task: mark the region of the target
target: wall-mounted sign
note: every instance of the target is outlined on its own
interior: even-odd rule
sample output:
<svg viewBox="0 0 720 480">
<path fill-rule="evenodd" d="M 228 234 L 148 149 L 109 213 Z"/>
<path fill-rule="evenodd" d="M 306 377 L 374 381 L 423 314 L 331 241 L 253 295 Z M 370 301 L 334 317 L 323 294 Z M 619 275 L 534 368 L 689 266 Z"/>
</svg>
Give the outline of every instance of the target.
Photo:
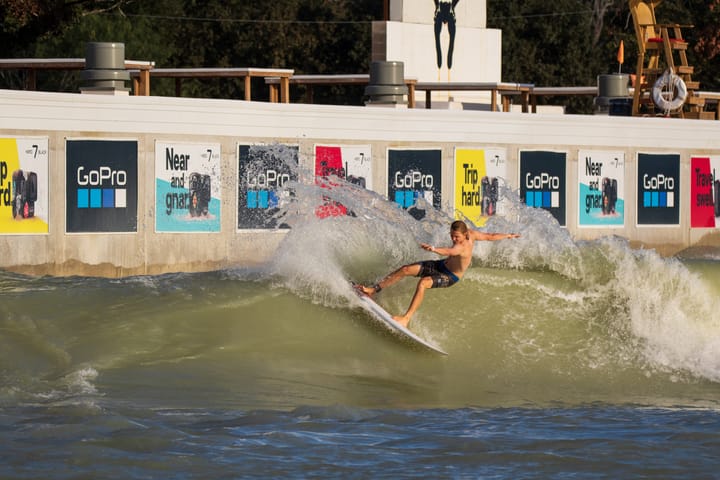
<svg viewBox="0 0 720 480">
<path fill-rule="evenodd" d="M 48 150 L 48 137 L 19 137 L 17 138 L 0 138 L 0 234 L 45 234 L 49 233 Z"/>
<path fill-rule="evenodd" d="M 287 228 L 276 215 L 284 205 L 286 205 L 292 192 L 287 188 L 287 184 L 298 180 L 297 170 L 298 166 L 298 147 L 279 144 L 271 145 L 238 145 L 238 229 L 273 229 L 277 227 Z"/>
<path fill-rule="evenodd" d="M 462 148 L 455 148 L 455 155 L 454 206 L 456 219 L 468 218 L 477 226 L 483 226 L 489 217 L 495 215 L 502 210 L 499 194 L 499 183 L 507 178 L 506 149 L 502 148 L 468 149 Z"/>
<path fill-rule="evenodd" d="M 542 151 L 520 151 L 520 187 L 521 197 L 529 207 L 541 208 L 549 211 L 562 227 L 566 225 L 566 152 Z"/>
<path fill-rule="evenodd" d="M 709 157 L 691 157 L 690 186 L 691 224 L 691 228 L 720 228 L 720 177 L 720 156 L 713 156 Z"/>
<path fill-rule="evenodd" d="M 624 226 L 624 201 L 625 161 L 623 152 L 584 150 L 580 150 L 578 154 L 578 225 L 582 227 L 587 226 L 595 227 Z"/>
<path fill-rule="evenodd" d="M 410 149 L 388 149 L 388 192 L 389 200 L 395 202 L 399 207 L 407 210 L 410 215 L 419 220 L 425 217 L 427 205 L 439 210 L 442 204 L 441 189 L 442 180 L 441 165 L 441 150 L 437 149 L 418 150 Z"/>
<path fill-rule="evenodd" d="M 174 142 L 164 142 L 156 141 L 155 146 L 155 231 L 160 232 L 219 232 L 221 227 L 221 204 L 220 171 L 221 159 L 220 144 L 197 144 Z"/>
<path fill-rule="evenodd" d="M 637 225 L 678 225 L 680 208 L 680 158 L 679 154 L 656 154 L 638 153 L 637 200 Z"/>
<path fill-rule="evenodd" d="M 315 183 L 322 188 L 332 189 L 332 177 L 336 177 L 361 188 L 372 189 L 372 162 L 370 146 L 351 146 L 315 145 Z M 317 206 L 316 215 L 321 218 L 346 214 L 348 208 L 325 197 L 322 205 Z"/>
<path fill-rule="evenodd" d="M 138 145 L 136 141 L 101 140 L 66 140 L 66 232 L 71 233 L 100 232 L 137 232 Z"/>
</svg>

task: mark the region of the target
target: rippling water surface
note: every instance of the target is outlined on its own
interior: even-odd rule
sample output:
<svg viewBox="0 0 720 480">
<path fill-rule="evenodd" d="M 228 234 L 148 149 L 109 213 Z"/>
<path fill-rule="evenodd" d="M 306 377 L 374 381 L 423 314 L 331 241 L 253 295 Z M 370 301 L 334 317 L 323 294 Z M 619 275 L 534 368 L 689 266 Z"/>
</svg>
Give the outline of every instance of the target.
<svg viewBox="0 0 720 480">
<path fill-rule="evenodd" d="M 317 220 L 309 206 L 293 205 L 283 220 L 292 226 L 275 258 L 265 266 L 204 273 L 109 279 L 83 278 L 33 278 L 0 272 L 0 478 L 394 478 L 408 476 L 428 478 L 711 478 L 720 468 L 720 259 L 665 259 L 648 250 L 634 250 L 616 237 L 589 242 L 574 241 L 549 217 L 510 202 L 505 218 L 491 219 L 486 230 L 521 232 L 521 239 L 477 244 L 473 266 L 457 286 L 429 292 L 410 328 L 450 353 L 444 358 L 402 343 L 359 310 L 346 280 L 374 281 L 400 264 L 433 256 L 419 249 L 417 242 L 448 243 L 449 218 L 433 212 L 419 222 L 374 194 L 352 190 L 336 194 L 355 216 Z M 391 313 L 405 310 L 416 282 L 407 279 L 376 297 Z"/>
</svg>

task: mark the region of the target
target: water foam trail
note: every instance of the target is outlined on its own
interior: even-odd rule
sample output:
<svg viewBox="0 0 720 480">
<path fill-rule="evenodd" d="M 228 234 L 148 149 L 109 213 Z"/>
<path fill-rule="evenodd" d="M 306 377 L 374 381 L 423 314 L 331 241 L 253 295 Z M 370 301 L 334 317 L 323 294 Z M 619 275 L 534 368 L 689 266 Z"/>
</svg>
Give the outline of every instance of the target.
<svg viewBox="0 0 720 480">
<path fill-rule="evenodd" d="M 718 301 L 698 277 L 677 260 L 662 258 L 653 251 L 632 249 L 622 238 L 605 237 L 592 241 L 574 241 L 547 211 L 525 207 L 515 192 L 503 185 L 499 192 L 504 205 L 502 217 L 491 217 L 481 230 L 518 232 L 522 237 L 514 241 L 477 242 L 474 253 L 476 266 L 507 269 L 549 271 L 577 282 L 581 297 L 591 300 L 591 324 L 605 323 L 600 330 L 610 336 L 608 341 L 621 343 L 607 348 L 633 362 L 640 362 L 648 371 L 686 372 L 693 376 L 720 382 L 720 325 Z M 448 227 L 453 218 L 426 205 L 427 216 L 421 221 L 416 220 L 383 196 L 347 183 L 338 178 L 332 178 L 328 189 L 306 184 L 291 185 L 295 194 L 291 206 L 282 211 L 283 218 L 291 228 L 270 270 L 291 290 L 325 306 L 340 307 L 346 304 L 348 292 L 345 287 L 347 278 L 372 282 L 402 264 L 425 258 L 436 258 L 419 250 L 418 243 L 449 244 Z M 315 215 L 316 207 L 326 200 L 343 204 L 352 215 L 319 219 Z"/>
<path fill-rule="evenodd" d="M 284 278 L 289 289 L 301 291 L 318 302 L 328 306 L 338 305 L 331 296 L 348 296 L 348 280 L 363 281 L 373 280 L 379 275 L 378 271 L 388 270 L 414 260 L 421 252 L 418 246 L 419 241 L 433 242 L 439 226 L 447 230 L 447 218 L 428 207 L 428 219 L 423 222 L 418 222 L 397 206 L 376 193 L 333 179 L 334 188 L 329 189 L 311 185 L 296 184 L 291 186 L 294 192 L 294 201 L 279 214 L 291 228 L 269 267 L 270 272 Z M 351 214 L 320 219 L 316 214 L 317 206 L 330 201 L 340 203 L 346 207 Z"/>
<path fill-rule="evenodd" d="M 720 382 L 720 303 L 697 274 L 692 273 L 679 260 L 662 258 L 652 251 L 615 248 L 607 251 L 612 257 L 615 273 L 607 287 L 624 302 L 632 334 L 639 340 L 638 345 L 651 365 L 670 371 L 687 371 L 697 376 Z"/>
</svg>

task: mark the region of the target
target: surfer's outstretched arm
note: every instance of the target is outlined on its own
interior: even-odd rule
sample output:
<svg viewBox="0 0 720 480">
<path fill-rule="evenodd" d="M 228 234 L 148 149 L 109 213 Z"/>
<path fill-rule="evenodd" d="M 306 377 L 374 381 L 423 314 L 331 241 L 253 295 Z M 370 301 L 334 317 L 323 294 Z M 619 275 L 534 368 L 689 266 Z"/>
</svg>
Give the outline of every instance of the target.
<svg viewBox="0 0 720 480">
<path fill-rule="evenodd" d="M 520 234 L 512 233 L 490 233 L 482 232 L 475 230 L 470 230 L 469 232 L 472 239 L 478 241 L 495 241 L 499 240 L 516 238 L 520 237 Z"/>
</svg>

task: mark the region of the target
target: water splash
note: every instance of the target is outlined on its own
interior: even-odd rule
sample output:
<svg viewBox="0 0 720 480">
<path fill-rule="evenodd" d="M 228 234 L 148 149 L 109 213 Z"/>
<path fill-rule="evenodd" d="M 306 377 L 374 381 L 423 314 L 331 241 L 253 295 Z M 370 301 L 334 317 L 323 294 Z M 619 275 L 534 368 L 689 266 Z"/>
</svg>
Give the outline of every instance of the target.
<svg viewBox="0 0 720 480">
<path fill-rule="evenodd" d="M 567 294 L 582 301 L 573 308 L 583 310 L 588 319 L 588 333 L 594 342 L 600 334 L 605 355 L 588 347 L 588 364 L 605 365 L 619 361 L 651 371 L 685 372 L 692 376 L 720 382 L 720 309 L 716 297 L 698 277 L 678 260 L 663 258 L 651 250 L 633 250 L 624 239 L 610 236 L 591 241 L 577 241 L 546 211 L 525 206 L 514 191 L 501 185 L 500 192 L 504 215 L 490 218 L 481 230 L 520 233 L 522 238 L 511 241 L 477 243 L 474 252 L 475 267 L 551 272 L 576 284 L 577 292 Z M 308 182 L 293 184 L 293 201 L 280 214 L 291 228 L 269 269 L 286 288 L 319 304 L 335 308 L 346 306 L 348 298 L 347 280 L 374 281 L 398 266 L 425 258 L 437 258 L 420 250 L 417 243 L 449 244 L 449 224 L 454 218 L 425 204 L 419 205 L 428 213 L 420 222 L 385 197 L 332 177 L 319 186 Z M 316 215 L 318 205 L 329 203 L 345 206 L 349 215 L 321 218 Z M 567 302 L 556 290 L 550 289 L 548 301 Z M 525 338 L 531 348 L 533 340 Z M 542 332 L 545 338 L 553 332 Z"/>
</svg>

